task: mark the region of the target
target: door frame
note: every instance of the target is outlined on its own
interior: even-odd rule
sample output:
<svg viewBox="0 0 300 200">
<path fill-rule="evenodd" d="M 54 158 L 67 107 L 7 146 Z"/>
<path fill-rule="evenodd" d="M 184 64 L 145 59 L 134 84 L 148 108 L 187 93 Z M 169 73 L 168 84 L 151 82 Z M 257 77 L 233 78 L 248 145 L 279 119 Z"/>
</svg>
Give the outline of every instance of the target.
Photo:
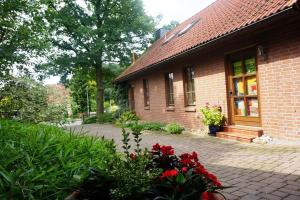
<svg viewBox="0 0 300 200">
<path fill-rule="evenodd" d="M 134 87 L 130 84 L 128 88 L 128 95 L 129 105 L 129 109 L 134 112 L 135 112 L 135 102 L 134 91 Z"/>
<path fill-rule="evenodd" d="M 261 121 L 262 118 L 261 113 L 260 90 L 259 79 L 258 62 L 258 58 L 257 54 L 256 47 L 252 47 L 250 48 L 244 49 L 233 52 L 230 53 L 225 55 L 225 63 L 226 85 L 227 106 L 228 114 L 228 125 L 242 125 L 249 126 L 260 127 L 262 126 Z M 252 57 L 251 56 L 255 58 L 256 72 L 257 97 L 258 105 L 258 109 L 259 117 L 241 116 L 236 117 L 234 114 L 234 99 L 235 98 L 231 97 L 230 91 L 234 89 L 232 79 L 232 75 L 231 62 L 234 60 L 242 59 L 243 60 L 248 57 Z M 236 118 L 240 119 L 237 124 L 235 121 Z"/>
</svg>

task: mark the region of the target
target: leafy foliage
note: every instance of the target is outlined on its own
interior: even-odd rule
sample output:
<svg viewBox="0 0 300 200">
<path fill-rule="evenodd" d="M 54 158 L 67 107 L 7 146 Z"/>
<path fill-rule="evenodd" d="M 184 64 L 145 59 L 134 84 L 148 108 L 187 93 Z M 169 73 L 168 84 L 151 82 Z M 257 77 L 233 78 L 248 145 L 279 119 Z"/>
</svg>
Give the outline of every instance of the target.
<svg viewBox="0 0 300 200">
<path fill-rule="evenodd" d="M 163 28 L 169 31 L 173 29 L 178 25 L 179 25 L 179 22 L 174 20 L 173 19 L 170 23 L 166 24 L 161 28 Z"/>
<path fill-rule="evenodd" d="M 209 126 L 211 125 L 215 126 L 219 126 L 223 125 L 225 119 L 224 115 L 221 111 L 221 107 L 219 106 L 211 106 L 208 104 L 200 110 L 202 112 L 204 119 L 203 117 L 203 122 L 204 124 Z"/>
<path fill-rule="evenodd" d="M 165 128 L 165 129 L 168 133 L 175 134 L 181 134 L 184 129 L 182 126 L 176 123 L 170 123 L 172 124 L 167 124 Z"/>
<path fill-rule="evenodd" d="M 56 127 L 43 125 L 34 125 L 12 121 L 2 121 L 0 123 L 0 143 L 1 147 L 0 152 L 0 199 L 63 199 L 87 177 L 89 168 L 93 167 L 97 170 L 107 169 L 112 159 L 117 157 L 115 153 L 115 146 L 113 142 L 81 135 L 70 134 Z"/>
<path fill-rule="evenodd" d="M 28 66 L 35 66 L 37 59 L 34 62 L 31 58 L 41 56 L 49 48 L 49 44 L 47 41 L 48 33 L 46 24 L 44 20 L 45 10 L 45 6 L 44 1 L 16 0 L 13 1 L 9 0 L 3 0 L 0 5 L 0 78 L 9 76 L 13 66 L 20 70 L 28 71 Z"/>
<path fill-rule="evenodd" d="M 141 124 L 143 126 L 143 130 L 158 131 L 163 131 L 165 126 L 164 125 L 164 124 L 157 122 L 145 122 Z"/>
<path fill-rule="evenodd" d="M 46 89 L 41 84 L 29 79 L 24 78 L 18 79 L 14 78 L 9 80 L 5 82 L 4 86 L 0 88 L 0 115 L 8 119 L 17 118 L 21 120 L 32 122 L 38 122 L 43 121 L 41 114 L 43 112 L 47 109 L 47 96 Z"/>
<path fill-rule="evenodd" d="M 206 170 L 203 165 L 199 162 L 198 156 L 196 152 L 190 153 L 185 153 L 177 157 L 172 146 L 162 146 L 158 144 L 153 145 L 151 153 L 145 149 L 142 152 L 139 145 L 140 141 L 139 137 L 142 129 L 139 125 L 131 129 L 134 139 L 135 144 L 134 153 L 131 153 L 130 137 L 131 133 L 122 128 L 123 144 L 125 156 L 124 160 L 119 158 L 115 159 L 109 170 L 91 174 L 80 188 L 79 193 L 84 195 L 76 199 L 84 199 L 95 200 L 103 196 L 108 200 L 141 200 L 159 199 L 182 200 L 213 200 L 215 195 L 219 193 L 223 200 L 225 198 L 217 191 L 224 188 L 216 176 Z M 74 195 L 72 195 L 66 200 L 71 200 Z"/>
<path fill-rule="evenodd" d="M 109 112 L 106 112 L 102 114 L 97 117 L 97 122 L 101 124 L 104 123 L 113 123 L 115 119 L 114 116 L 114 114 Z"/>
<path fill-rule="evenodd" d="M 83 122 L 85 124 L 100 123 L 100 124 L 107 123 L 113 123 L 115 121 L 114 114 L 112 113 L 106 112 L 104 113 L 97 117 L 98 116 L 86 117 Z"/>
<path fill-rule="evenodd" d="M 47 89 L 41 84 L 31 79 L 25 78 L 13 78 L 5 81 L 3 86 L 0 89 L 0 117 L 8 119 L 16 119 L 29 122 L 37 123 L 45 121 L 57 124 L 63 124 L 67 122 L 68 113 L 66 105 L 54 104 L 49 104 L 47 100 L 48 100 L 48 96 Z"/>
<path fill-rule="evenodd" d="M 90 112 L 92 112 L 96 111 L 96 83 L 89 73 L 82 70 L 76 70 L 68 83 L 65 83 L 70 90 L 71 91 L 72 103 L 73 101 L 72 111 L 75 115 L 79 113 L 83 113 L 87 112 L 87 106 L 89 106 Z M 89 94 L 88 99 L 87 98 L 87 94 L 88 96 Z"/>
<path fill-rule="evenodd" d="M 68 122 L 67 117 L 68 119 L 68 113 L 66 105 L 53 104 L 49 104 L 46 109 L 41 114 L 41 120 L 48 122 L 54 123 L 54 124 L 58 125 L 62 125 Z"/>
<path fill-rule="evenodd" d="M 106 68 L 104 64 L 118 63 L 122 66 L 128 66 L 130 59 L 131 51 L 139 51 L 143 50 L 148 46 L 150 39 L 148 37 L 149 33 L 153 31 L 154 24 L 152 18 L 146 15 L 141 0 L 126 0 L 122 1 L 116 0 L 105 0 L 101 1 L 89 0 L 82 1 L 86 6 L 80 6 L 75 1 L 63 0 L 61 1 L 54 1 L 50 6 L 48 18 L 52 32 L 52 44 L 59 49 L 59 53 L 50 56 L 50 62 L 46 65 L 40 67 L 41 71 L 43 69 L 53 74 L 69 74 L 80 68 L 88 72 L 93 71 L 96 83 L 96 89 L 97 114 L 104 113 L 104 95 L 105 87 L 104 78 L 108 72 L 115 68 L 113 67 Z"/>
<path fill-rule="evenodd" d="M 83 124 L 90 124 L 97 123 L 97 117 L 96 116 L 93 116 L 89 117 L 85 117 L 83 121 Z"/>
<path fill-rule="evenodd" d="M 135 113 L 134 113 L 130 111 L 126 111 L 125 113 L 124 111 L 116 121 L 116 125 L 121 126 L 129 127 L 130 126 L 133 124 L 137 124 L 138 118 Z"/>
<path fill-rule="evenodd" d="M 135 200 L 146 199 L 147 194 L 153 181 L 162 172 L 158 169 L 153 169 L 147 168 L 150 162 L 151 156 L 147 150 L 142 151 L 140 147 L 141 135 L 141 127 L 137 126 L 131 130 L 134 136 L 135 148 L 132 150 L 136 153 L 130 153 L 131 149 L 130 140 L 130 132 L 127 132 L 123 127 L 122 131 L 123 139 L 122 138 L 125 156 L 124 158 L 116 157 L 111 164 L 110 167 L 105 170 L 97 171 L 93 171 L 83 182 L 79 188 L 80 195 L 76 194 L 69 197 L 70 200 L 76 196 L 76 199 L 87 199 L 92 200 L 102 198 L 109 200 Z"/>
</svg>

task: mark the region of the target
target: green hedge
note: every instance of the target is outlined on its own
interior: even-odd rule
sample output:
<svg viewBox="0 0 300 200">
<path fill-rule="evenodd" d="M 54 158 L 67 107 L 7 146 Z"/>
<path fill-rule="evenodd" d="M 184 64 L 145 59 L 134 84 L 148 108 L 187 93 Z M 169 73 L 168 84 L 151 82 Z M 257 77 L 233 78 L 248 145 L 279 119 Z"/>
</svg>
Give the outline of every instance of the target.
<svg viewBox="0 0 300 200">
<path fill-rule="evenodd" d="M 92 167 L 100 170 L 106 168 L 114 156 L 116 156 L 114 143 L 103 139 L 97 139 L 90 137 L 68 133 L 56 127 L 43 125 L 35 125 L 11 121 L 1 120 L 0 126 L 0 199 L 64 199 L 68 193 L 78 186 L 83 179 L 88 175 L 88 169 Z"/>
</svg>

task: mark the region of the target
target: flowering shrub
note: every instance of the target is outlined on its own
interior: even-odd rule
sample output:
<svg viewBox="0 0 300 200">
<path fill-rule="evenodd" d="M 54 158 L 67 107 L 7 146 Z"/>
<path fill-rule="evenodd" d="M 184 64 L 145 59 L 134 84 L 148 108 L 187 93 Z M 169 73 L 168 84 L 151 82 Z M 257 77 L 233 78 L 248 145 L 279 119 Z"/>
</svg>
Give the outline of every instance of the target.
<svg viewBox="0 0 300 200">
<path fill-rule="evenodd" d="M 182 199 L 199 200 L 201 199 L 206 200 L 214 200 L 213 193 L 217 193 L 217 189 L 222 189 L 224 188 L 221 183 L 216 176 L 206 170 L 204 166 L 199 162 L 198 156 L 196 152 L 182 154 L 178 157 L 174 155 L 174 151 L 173 147 L 169 146 L 160 146 L 159 144 L 155 144 L 152 148 L 151 155 L 152 153 L 152 159 L 151 166 L 154 168 L 159 168 L 163 170 L 159 178 L 155 180 L 150 190 L 151 195 L 152 194 L 151 198 L 156 199 Z"/>
<path fill-rule="evenodd" d="M 136 125 L 131 128 L 131 132 L 127 132 L 124 128 L 122 129 L 124 158 L 120 158 L 116 157 L 112 163 L 110 168 L 93 174 L 89 178 L 79 190 L 80 193 L 83 194 L 81 199 L 93 200 L 105 197 L 108 200 L 167 200 L 216 200 L 213 195 L 217 194 L 222 195 L 217 191 L 224 188 L 216 176 L 206 170 L 204 166 L 200 163 L 196 152 L 182 154 L 179 156 L 175 155 L 173 146 L 165 146 L 158 144 L 153 145 L 151 151 L 140 149 L 141 138 L 140 137 L 142 128 L 140 125 Z M 133 140 L 135 147 L 131 152 L 130 134 L 134 135 Z M 73 193 L 68 200 L 74 200 Z M 222 197 L 221 199 L 226 199 Z"/>
<path fill-rule="evenodd" d="M 201 113 L 202 112 L 204 119 L 203 117 L 203 122 L 205 125 L 212 126 L 219 126 L 223 125 L 224 121 L 224 115 L 221 111 L 221 107 L 217 105 L 211 106 L 210 107 L 209 103 L 206 103 L 206 106 L 200 109 Z"/>
</svg>

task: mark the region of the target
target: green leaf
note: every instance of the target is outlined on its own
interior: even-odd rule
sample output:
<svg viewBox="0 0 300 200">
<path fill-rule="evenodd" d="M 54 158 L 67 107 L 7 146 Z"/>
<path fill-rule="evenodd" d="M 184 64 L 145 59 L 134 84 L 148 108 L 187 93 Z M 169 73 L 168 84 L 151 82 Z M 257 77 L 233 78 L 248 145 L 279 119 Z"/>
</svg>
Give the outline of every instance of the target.
<svg viewBox="0 0 300 200">
<path fill-rule="evenodd" d="M 176 181 L 177 183 L 181 185 L 185 183 L 186 180 L 183 174 L 181 172 L 178 176 L 177 174 Z"/>
</svg>

